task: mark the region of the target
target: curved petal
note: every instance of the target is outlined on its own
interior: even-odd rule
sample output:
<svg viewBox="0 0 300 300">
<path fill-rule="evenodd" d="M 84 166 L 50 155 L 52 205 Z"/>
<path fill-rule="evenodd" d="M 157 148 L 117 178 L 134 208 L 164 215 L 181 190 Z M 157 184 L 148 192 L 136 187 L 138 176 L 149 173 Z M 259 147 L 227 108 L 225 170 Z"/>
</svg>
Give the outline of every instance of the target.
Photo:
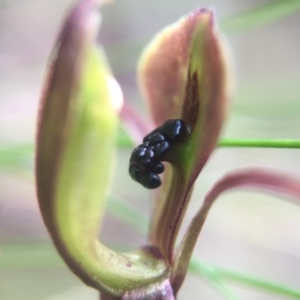
<svg viewBox="0 0 300 300">
<path fill-rule="evenodd" d="M 160 125 L 168 119 L 178 118 L 183 120 L 190 130 L 191 134 L 189 138 L 177 148 L 171 162 L 173 168 L 167 168 L 162 187 L 158 193 L 151 224 L 150 233 L 150 240 L 159 247 L 171 263 L 174 243 L 186 208 L 188 203 L 192 188 L 194 182 L 215 147 L 225 115 L 227 103 L 230 92 L 230 85 L 228 81 L 228 71 L 223 42 L 215 26 L 213 10 L 197 10 L 166 29 L 155 38 L 153 43 L 146 50 L 139 67 L 139 81 L 156 125 Z"/>
<path fill-rule="evenodd" d="M 286 196 L 293 197 L 300 201 L 300 180 L 289 176 L 280 174 L 271 171 L 256 169 L 250 170 L 236 171 L 227 175 L 216 183 L 213 187 L 207 194 L 205 198 L 204 203 L 191 222 L 176 253 L 175 261 L 172 273 L 173 274 L 171 280 L 174 292 L 178 291 L 185 277 L 193 250 L 204 223 L 211 207 L 219 195 L 231 189 L 244 188 L 258 188 L 268 192 L 277 193 Z"/>
<path fill-rule="evenodd" d="M 126 291 L 155 282 L 166 276 L 167 270 L 163 260 L 151 249 L 141 249 L 133 253 L 117 253 L 101 244 L 97 239 L 108 191 L 117 127 L 117 112 L 112 97 L 116 96 L 111 90 L 111 76 L 108 71 L 104 59 L 95 42 L 99 21 L 94 1 L 79 1 L 68 17 L 61 33 L 52 63 L 41 105 L 38 127 L 36 155 L 36 173 L 37 193 L 41 211 L 47 227 L 58 250 L 70 268 L 87 284 L 115 297 L 121 297 Z"/>
</svg>

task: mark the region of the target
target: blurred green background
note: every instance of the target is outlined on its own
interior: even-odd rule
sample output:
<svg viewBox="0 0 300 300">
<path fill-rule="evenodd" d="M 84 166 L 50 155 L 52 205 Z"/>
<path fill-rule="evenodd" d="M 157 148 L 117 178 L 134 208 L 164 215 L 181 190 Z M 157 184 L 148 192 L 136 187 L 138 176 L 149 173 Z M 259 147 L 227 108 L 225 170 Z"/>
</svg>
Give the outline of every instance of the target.
<svg viewBox="0 0 300 300">
<path fill-rule="evenodd" d="M 64 15 L 73 1 L 43 0 L 0 0 L 0 251 L 0 300 L 20 300 L 97 299 L 97 293 L 84 285 L 71 273 L 56 253 L 40 216 L 35 193 L 33 170 L 33 147 L 38 103 L 47 60 Z M 103 21 L 99 39 L 104 46 L 116 77 L 121 84 L 126 98 L 146 114 L 135 80 L 135 70 L 139 55 L 146 44 L 161 28 L 175 21 L 181 16 L 198 7 L 214 7 L 219 21 L 219 26 L 227 35 L 232 48 L 234 68 L 236 75 L 236 92 L 222 137 L 239 138 L 300 138 L 300 1 L 228 0 L 192 1 L 165 1 L 117 0 L 103 9 Z M 300 208 L 291 202 L 286 202 L 272 196 L 252 192 L 240 191 L 223 195 L 213 209 L 199 239 L 195 254 L 202 261 L 226 268 L 253 274 L 300 289 Z M 217 179 L 230 170 L 248 167 L 262 167 L 274 169 L 300 177 L 300 150 L 266 149 L 231 149 L 216 150 L 198 180 L 184 224 L 186 225 L 200 204 L 205 194 Z M 187 278 L 177 299 L 264 299 L 284 299 L 284 296 L 239 284 L 233 280 L 224 280 L 226 285 L 208 277 L 191 274 Z M 113 185 L 113 196 L 133 205 L 138 210 L 147 214 L 151 206 L 151 194 L 130 179 L 127 172 L 130 149 L 119 149 Z M 118 215 L 110 208 L 104 221 L 104 227 L 101 238 L 107 244 L 113 247 L 131 249 L 145 243 L 145 235 L 122 220 L 122 212 Z M 293 298 L 300 299 L 300 293 Z"/>
</svg>

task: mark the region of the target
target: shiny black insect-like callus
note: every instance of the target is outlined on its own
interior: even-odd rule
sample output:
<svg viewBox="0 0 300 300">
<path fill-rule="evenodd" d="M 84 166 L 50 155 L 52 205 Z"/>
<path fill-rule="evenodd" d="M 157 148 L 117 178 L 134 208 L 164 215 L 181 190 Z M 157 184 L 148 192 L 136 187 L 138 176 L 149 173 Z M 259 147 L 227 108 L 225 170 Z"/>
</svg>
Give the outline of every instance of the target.
<svg viewBox="0 0 300 300">
<path fill-rule="evenodd" d="M 142 142 L 146 142 L 157 138 L 157 134 L 163 137 L 164 140 L 168 140 L 170 142 L 176 141 L 180 140 L 183 136 L 185 131 L 186 131 L 186 126 L 183 120 L 179 119 L 176 119 L 172 120 L 168 120 L 162 125 L 151 132 L 147 135 L 145 137 Z"/>
<path fill-rule="evenodd" d="M 173 144 L 179 142 L 187 131 L 184 121 L 179 119 L 165 121 L 163 125 L 154 130 L 143 139 L 143 143 L 133 150 L 130 160 L 129 171 L 130 175 L 133 179 L 141 184 L 146 188 L 151 189 L 155 189 L 161 185 L 161 178 L 157 175 L 163 173 L 164 169 L 164 165 L 160 162 L 164 161 L 166 156 Z"/>
</svg>

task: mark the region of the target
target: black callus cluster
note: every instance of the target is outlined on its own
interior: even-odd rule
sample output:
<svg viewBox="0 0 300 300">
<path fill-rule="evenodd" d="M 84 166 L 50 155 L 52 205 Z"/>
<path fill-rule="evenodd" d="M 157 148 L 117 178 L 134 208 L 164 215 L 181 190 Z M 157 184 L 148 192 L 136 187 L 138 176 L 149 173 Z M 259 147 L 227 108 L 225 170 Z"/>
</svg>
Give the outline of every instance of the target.
<svg viewBox="0 0 300 300">
<path fill-rule="evenodd" d="M 161 162 L 166 160 L 166 155 L 170 150 L 172 145 L 177 142 L 180 141 L 186 131 L 186 127 L 183 120 L 177 119 L 166 121 L 163 125 L 154 130 L 143 139 L 143 143 L 134 149 L 130 158 L 129 173 L 133 179 L 141 184 L 146 188 L 151 189 L 155 189 L 161 185 L 161 178 L 157 175 L 163 173 L 165 167 Z"/>
</svg>

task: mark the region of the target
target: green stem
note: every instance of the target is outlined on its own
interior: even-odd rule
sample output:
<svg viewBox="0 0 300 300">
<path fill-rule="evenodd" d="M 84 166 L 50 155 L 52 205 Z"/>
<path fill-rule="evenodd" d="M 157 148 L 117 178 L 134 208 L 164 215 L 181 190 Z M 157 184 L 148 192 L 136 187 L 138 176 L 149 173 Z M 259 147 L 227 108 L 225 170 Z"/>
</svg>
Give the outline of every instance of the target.
<svg viewBox="0 0 300 300">
<path fill-rule="evenodd" d="M 227 138 L 221 139 L 218 143 L 218 147 L 231 147 L 250 148 L 287 148 L 291 149 L 296 148 L 296 149 L 300 148 L 300 140 L 288 139 L 236 139 Z M 123 135 L 118 138 L 117 144 L 119 148 L 129 148 L 134 147 L 134 144 L 129 137 Z"/>
<path fill-rule="evenodd" d="M 227 138 L 221 139 L 218 143 L 218 147 L 228 148 L 232 148 L 236 147 L 241 148 L 277 148 L 296 149 L 300 149 L 300 140 L 286 139 L 234 139 Z M 0 166 L 10 167 L 23 165 L 25 161 L 32 161 L 33 146 L 30 144 L 26 144 L 23 145 L 0 146 Z M 135 145 L 131 139 L 123 134 L 119 136 L 117 142 L 117 146 L 122 149 L 133 149 Z"/>
<path fill-rule="evenodd" d="M 218 142 L 218 146 L 221 147 L 238 147 L 257 148 L 300 148 L 300 140 L 282 139 L 223 139 Z"/>
</svg>

